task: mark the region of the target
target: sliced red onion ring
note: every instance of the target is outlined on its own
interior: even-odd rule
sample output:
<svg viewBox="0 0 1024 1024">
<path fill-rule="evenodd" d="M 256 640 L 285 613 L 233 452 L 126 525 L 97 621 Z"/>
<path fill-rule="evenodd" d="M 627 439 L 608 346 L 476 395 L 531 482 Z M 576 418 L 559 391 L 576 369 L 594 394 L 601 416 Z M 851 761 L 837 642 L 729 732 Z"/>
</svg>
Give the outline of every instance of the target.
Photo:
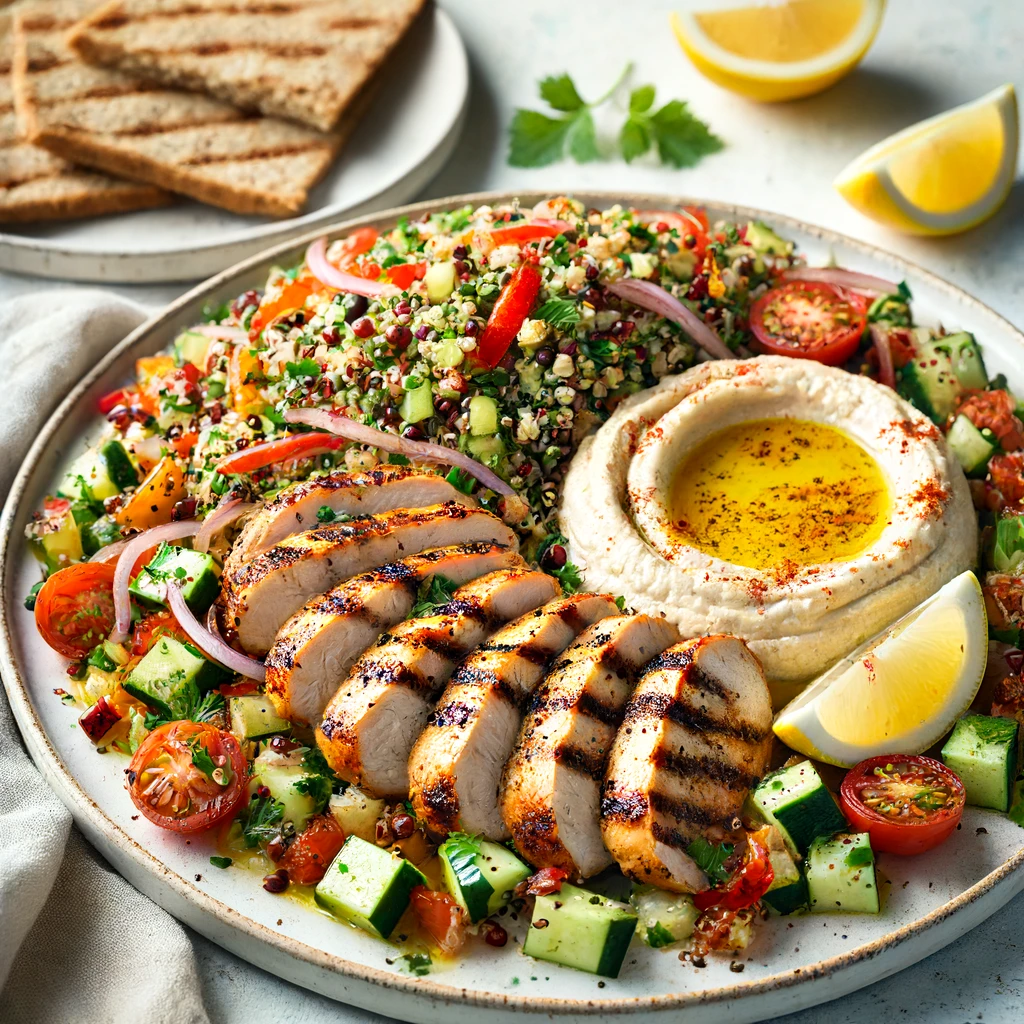
<svg viewBox="0 0 1024 1024">
<path fill-rule="evenodd" d="M 243 502 L 241 498 L 226 498 L 202 521 L 202 525 L 195 537 L 193 544 L 194 549 L 204 553 L 208 551 L 210 543 L 215 535 L 226 528 L 243 515 L 257 507 L 257 503 Z"/>
<path fill-rule="evenodd" d="M 895 294 L 898 290 L 898 284 L 876 276 L 836 267 L 822 268 L 803 268 L 795 267 L 784 271 L 781 277 L 785 280 L 795 280 L 814 281 L 872 294 Z"/>
<path fill-rule="evenodd" d="M 238 652 L 229 646 L 220 636 L 209 631 L 200 623 L 186 603 L 179 584 L 173 581 L 167 585 L 166 594 L 168 605 L 185 632 L 193 642 L 203 653 L 238 674 L 263 682 L 266 678 L 266 669 L 263 663 Z"/>
<path fill-rule="evenodd" d="M 246 331 L 239 327 L 213 324 L 202 324 L 189 329 L 213 339 L 238 342 L 247 341 L 249 336 Z"/>
<path fill-rule="evenodd" d="M 880 324 L 874 323 L 868 328 L 878 357 L 880 382 L 895 390 L 896 386 L 895 372 L 888 332 Z"/>
<path fill-rule="evenodd" d="M 398 294 L 398 289 L 386 282 L 375 282 L 341 270 L 330 262 L 326 255 L 328 240 L 325 236 L 316 240 L 308 247 L 305 258 L 308 269 L 321 283 L 344 292 L 369 297 Z"/>
<path fill-rule="evenodd" d="M 168 542 L 193 536 L 199 532 L 202 523 L 194 519 L 165 524 L 142 532 L 128 539 L 118 557 L 113 586 L 113 595 L 115 611 L 115 626 L 109 638 L 113 643 L 122 643 L 128 636 L 131 618 L 129 587 L 131 572 L 135 562 L 142 553 L 164 541 Z"/>
<path fill-rule="evenodd" d="M 713 357 L 727 359 L 735 358 L 735 354 L 729 349 L 713 329 L 706 324 L 701 318 L 663 288 L 653 282 L 638 280 L 634 278 L 623 278 L 608 286 L 608 290 L 617 296 L 679 324 L 698 345 Z"/>
<path fill-rule="evenodd" d="M 326 408 L 290 409 L 283 414 L 288 422 L 305 424 L 392 453 L 458 467 L 468 473 L 486 487 L 503 496 L 515 496 L 515 490 L 491 470 L 469 456 L 457 450 L 433 443 L 410 440 L 358 422 Z"/>
<path fill-rule="evenodd" d="M 123 539 L 112 543 L 101 548 L 90 557 L 87 561 L 105 563 L 113 560 L 118 557 L 128 543 L 128 539 Z"/>
</svg>

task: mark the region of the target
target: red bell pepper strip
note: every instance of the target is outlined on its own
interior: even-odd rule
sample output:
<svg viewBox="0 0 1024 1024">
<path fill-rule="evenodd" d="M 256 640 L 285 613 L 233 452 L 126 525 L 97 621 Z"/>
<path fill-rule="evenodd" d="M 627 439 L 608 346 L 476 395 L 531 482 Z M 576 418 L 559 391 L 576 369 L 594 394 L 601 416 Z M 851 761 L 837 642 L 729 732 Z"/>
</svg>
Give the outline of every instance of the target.
<svg viewBox="0 0 1024 1024">
<path fill-rule="evenodd" d="M 492 369 L 497 366 L 508 350 L 533 307 L 542 284 L 542 274 L 534 263 L 522 263 L 512 274 L 511 278 L 498 297 L 484 330 L 479 339 L 476 354 L 479 359 Z"/>
<path fill-rule="evenodd" d="M 346 439 L 323 432 L 312 432 L 292 435 L 266 442 L 231 454 L 221 459 L 216 466 L 217 471 L 224 474 L 248 473 L 275 464 L 332 452 L 349 443 Z"/>
<path fill-rule="evenodd" d="M 538 223 L 534 222 L 492 229 L 490 233 L 495 245 L 500 245 L 516 243 L 523 244 L 548 238 L 554 238 L 568 228 L 567 223 L 563 226 L 556 222 Z"/>
<path fill-rule="evenodd" d="M 774 880 L 774 873 L 767 846 L 762 840 L 760 833 L 752 833 L 747 836 L 748 845 L 743 863 L 723 885 L 695 894 L 693 898 L 696 908 L 702 912 L 714 907 L 732 910 L 741 910 L 756 904 L 769 889 Z"/>
<path fill-rule="evenodd" d="M 137 392 L 128 388 L 121 388 L 104 395 L 98 400 L 98 409 L 101 414 L 106 415 L 114 408 L 120 405 L 127 407 L 138 403 L 139 396 Z"/>
<path fill-rule="evenodd" d="M 341 253 L 337 263 L 339 269 L 348 269 L 358 256 L 371 250 L 376 242 L 379 234 L 372 227 L 365 227 L 357 230 L 347 237 L 341 245 Z"/>
</svg>

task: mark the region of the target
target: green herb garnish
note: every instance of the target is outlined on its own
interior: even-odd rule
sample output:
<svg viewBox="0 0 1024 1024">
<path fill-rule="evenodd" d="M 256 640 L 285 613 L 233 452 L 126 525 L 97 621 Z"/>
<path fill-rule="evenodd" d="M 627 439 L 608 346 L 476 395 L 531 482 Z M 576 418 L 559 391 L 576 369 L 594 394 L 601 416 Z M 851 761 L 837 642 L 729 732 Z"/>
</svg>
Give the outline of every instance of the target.
<svg viewBox="0 0 1024 1024">
<path fill-rule="evenodd" d="M 660 922 L 656 922 L 653 926 L 649 926 L 646 931 L 646 943 L 653 948 L 661 948 L 672 944 L 677 941 L 675 937 Z"/>
<path fill-rule="evenodd" d="M 354 517 L 350 514 L 343 512 L 336 512 L 328 506 L 324 505 L 319 508 L 317 512 L 317 522 L 322 525 L 330 525 L 346 523 L 352 521 Z"/>
<path fill-rule="evenodd" d="M 210 862 L 212 865 L 221 869 L 225 869 L 229 867 L 233 864 L 232 858 L 220 856 L 210 856 Z"/>
<path fill-rule="evenodd" d="M 712 843 L 702 838 L 697 838 L 688 845 L 686 852 L 713 882 L 723 882 L 731 878 L 731 873 L 723 867 L 724 862 L 734 853 L 734 846 L 730 844 L 718 844 Z"/>
<path fill-rule="evenodd" d="M 562 330 L 573 326 L 580 322 L 580 315 L 577 303 L 569 300 L 552 299 L 541 305 L 533 315 L 533 318 L 543 320 L 553 327 Z"/>
<path fill-rule="evenodd" d="M 632 64 L 628 64 L 606 94 L 591 102 L 585 102 L 569 74 L 545 77 L 539 84 L 540 96 L 558 116 L 534 110 L 517 109 L 510 127 L 509 164 L 521 167 L 538 167 L 552 164 L 567 154 L 581 164 L 601 158 L 592 111 L 607 102 L 617 91 L 632 70 Z M 649 84 L 631 91 L 628 118 L 619 133 L 617 143 L 622 157 L 628 162 L 656 147 L 660 160 L 675 167 L 693 167 L 702 157 L 722 149 L 723 143 L 706 124 L 690 112 L 684 102 L 675 99 L 654 110 L 655 88 Z"/>
<path fill-rule="evenodd" d="M 251 848 L 273 839 L 280 831 L 278 827 L 284 817 L 284 805 L 271 797 L 258 797 L 249 802 L 242 812 L 240 819 L 246 846 Z"/>
<path fill-rule="evenodd" d="M 449 603 L 454 592 L 457 588 L 457 584 L 441 574 L 434 574 L 420 585 L 418 591 L 418 599 L 410 614 L 411 619 L 437 614 L 438 609 Z"/>
</svg>

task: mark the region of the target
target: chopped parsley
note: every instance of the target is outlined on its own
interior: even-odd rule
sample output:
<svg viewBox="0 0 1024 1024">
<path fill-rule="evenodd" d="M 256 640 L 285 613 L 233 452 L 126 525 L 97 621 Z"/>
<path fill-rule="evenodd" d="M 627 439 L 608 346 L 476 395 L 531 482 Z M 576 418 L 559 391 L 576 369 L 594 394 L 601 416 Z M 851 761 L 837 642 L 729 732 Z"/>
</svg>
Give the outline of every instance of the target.
<svg viewBox="0 0 1024 1024">
<path fill-rule="evenodd" d="M 244 840 L 247 847 L 255 847 L 274 838 L 280 830 L 279 826 L 284 816 L 284 805 L 271 797 L 256 797 L 242 811 L 240 818 Z"/>
<path fill-rule="evenodd" d="M 670 931 L 657 921 L 653 926 L 648 926 L 646 932 L 646 944 L 653 948 L 661 948 L 672 944 L 677 941 Z"/>
<path fill-rule="evenodd" d="M 441 574 L 434 574 L 422 583 L 418 590 L 418 599 L 411 611 L 410 617 L 415 618 L 433 615 L 451 600 L 453 594 L 457 588 L 457 584 Z"/>
<path fill-rule="evenodd" d="M 655 86 L 645 85 L 632 91 L 629 104 L 629 116 L 620 133 L 619 142 L 623 157 L 628 163 L 648 152 L 653 144 L 662 163 L 678 168 L 693 167 L 705 156 L 723 149 L 723 141 L 712 133 L 707 124 L 690 112 L 685 102 L 673 99 L 652 113 L 655 96 Z"/>
<path fill-rule="evenodd" d="M 305 358 L 297 362 L 285 362 L 285 372 L 286 376 L 297 380 L 304 378 L 318 378 L 321 374 L 321 365 L 311 358 Z"/>
<path fill-rule="evenodd" d="M 424 976 L 430 973 L 432 962 L 431 957 L 426 953 L 408 953 L 398 958 L 404 961 L 409 972 L 417 976 Z"/>
<path fill-rule="evenodd" d="M 192 752 L 191 760 L 193 765 L 208 778 L 221 784 L 225 784 L 214 777 L 217 769 L 207 748 L 199 742 L 198 735 L 194 740 L 190 741 L 189 746 Z"/>
<path fill-rule="evenodd" d="M 346 523 L 352 521 L 354 517 L 348 513 L 342 512 L 336 512 L 328 506 L 324 505 L 319 508 L 317 512 L 317 523 L 323 525 L 330 525 Z"/>
<path fill-rule="evenodd" d="M 187 719 L 199 723 L 212 721 L 222 716 L 225 710 L 225 699 L 218 691 L 211 691 L 205 694 L 201 694 L 194 680 L 190 680 L 183 689 L 169 701 L 169 716 L 157 711 L 148 712 L 145 719 L 145 729 L 151 730 L 168 722 Z"/>
<path fill-rule="evenodd" d="M 734 852 L 734 846 L 730 844 L 720 844 L 712 843 L 702 838 L 697 838 L 688 845 L 686 852 L 707 875 L 712 882 L 723 882 L 731 878 L 731 873 L 723 867 L 724 863 Z"/>
<path fill-rule="evenodd" d="M 229 867 L 233 864 L 232 858 L 221 856 L 210 856 L 210 862 L 212 865 L 221 869 L 225 869 Z"/>
<path fill-rule="evenodd" d="M 32 586 L 28 594 L 25 598 L 23 603 L 25 608 L 30 611 L 34 611 L 36 602 L 37 595 L 45 583 L 41 581 Z"/>
<path fill-rule="evenodd" d="M 578 567 L 573 562 L 567 562 L 562 568 L 550 570 L 550 574 L 558 580 L 562 588 L 563 592 L 567 595 L 571 595 L 576 593 L 582 585 L 582 575 Z"/>
<path fill-rule="evenodd" d="M 872 849 L 868 846 L 857 846 L 850 850 L 846 857 L 846 866 L 853 868 L 867 866 L 873 864 L 874 860 Z"/>
<path fill-rule="evenodd" d="M 475 478 L 464 470 L 457 467 L 450 470 L 445 479 L 463 494 L 471 494 L 475 486 L 476 482 Z"/>
</svg>

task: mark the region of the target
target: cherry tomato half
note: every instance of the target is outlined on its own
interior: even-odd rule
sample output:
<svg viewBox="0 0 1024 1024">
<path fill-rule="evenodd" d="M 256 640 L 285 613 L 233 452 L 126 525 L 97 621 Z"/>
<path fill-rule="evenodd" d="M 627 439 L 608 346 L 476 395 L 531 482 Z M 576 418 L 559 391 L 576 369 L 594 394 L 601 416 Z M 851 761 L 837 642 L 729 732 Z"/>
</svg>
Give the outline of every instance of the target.
<svg viewBox="0 0 1024 1024">
<path fill-rule="evenodd" d="M 148 653 L 160 636 L 172 636 L 184 642 L 192 642 L 170 610 L 160 610 L 147 615 L 135 625 L 132 635 L 131 654 L 140 657 Z"/>
<path fill-rule="evenodd" d="M 50 575 L 36 597 L 35 620 L 39 633 L 50 647 L 65 657 L 76 660 L 85 657 L 112 631 L 115 621 L 113 586 L 115 567 L 113 563 L 83 562 L 66 567 Z"/>
<path fill-rule="evenodd" d="M 840 366 L 853 355 L 866 328 L 867 300 L 856 294 L 841 294 L 830 285 L 822 282 L 791 281 L 768 291 L 755 301 L 750 312 L 750 326 L 755 336 L 758 350 L 770 354 L 813 359 L 826 365 Z"/>
<path fill-rule="evenodd" d="M 304 885 L 316 885 L 322 880 L 329 866 L 345 843 L 346 835 L 331 815 L 321 815 L 310 820 L 303 832 L 295 838 L 278 863 L 278 867 L 287 870 L 290 881 Z"/>
<path fill-rule="evenodd" d="M 845 816 L 858 831 L 868 832 L 873 850 L 905 855 L 917 854 L 933 848 L 949 837 L 960 822 L 965 804 L 965 791 L 961 780 L 940 761 L 917 755 L 884 755 L 867 759 L 853 768 L 843 780 L 840 791 L 840 804 Z"/>
<path fill-rule="evenodd" d="M 246 792 L 247 764 L 237 739 L 230 733 L 211 724 L 183 720 L 167 723 L 155 729 L 144 739 L 132 759 L 127 772 L 130 796 L 140 811 L 157 826 L 181 833 L 193 833 L 210 827 L 231 816 Z"/>
</svg>

